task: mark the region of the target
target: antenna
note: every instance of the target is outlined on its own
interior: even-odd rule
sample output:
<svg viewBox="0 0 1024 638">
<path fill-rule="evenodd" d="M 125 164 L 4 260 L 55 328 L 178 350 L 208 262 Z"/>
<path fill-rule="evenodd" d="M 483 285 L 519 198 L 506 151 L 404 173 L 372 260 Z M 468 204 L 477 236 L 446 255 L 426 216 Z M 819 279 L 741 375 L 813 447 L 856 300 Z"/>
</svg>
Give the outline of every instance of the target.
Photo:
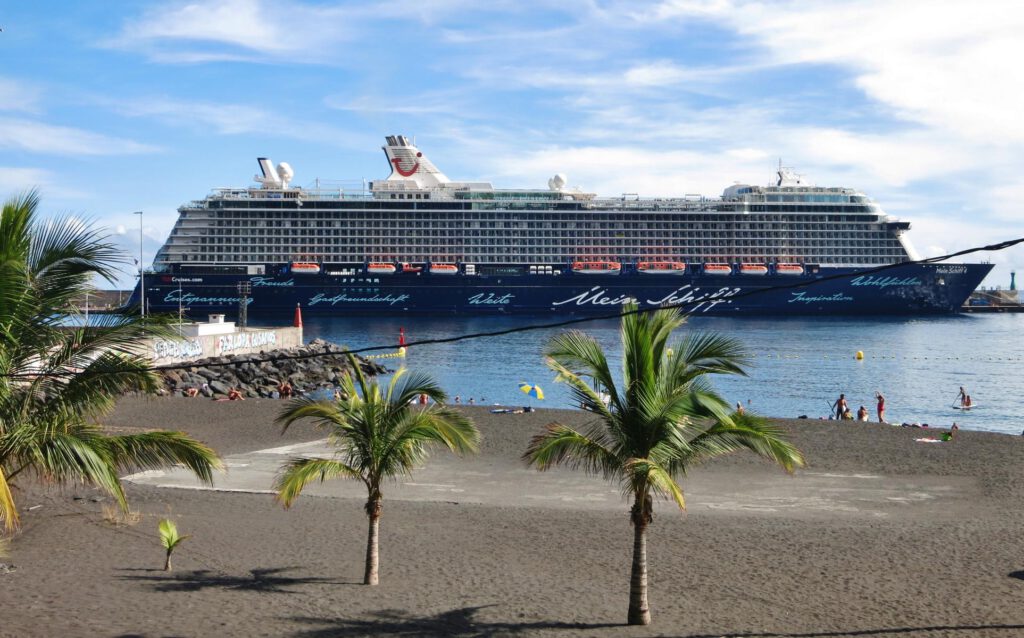
<svg viewBox="0 0 1024 638">
<path fill-rule="evenodd" d="M 247 328 L 247 313 L 248 297 L 251 292 L 251 283 L 248 281 L 238 281 L 237 286 L 239 297 L 239 327 L 241 331 L 245 331 Z"/>
</svg>

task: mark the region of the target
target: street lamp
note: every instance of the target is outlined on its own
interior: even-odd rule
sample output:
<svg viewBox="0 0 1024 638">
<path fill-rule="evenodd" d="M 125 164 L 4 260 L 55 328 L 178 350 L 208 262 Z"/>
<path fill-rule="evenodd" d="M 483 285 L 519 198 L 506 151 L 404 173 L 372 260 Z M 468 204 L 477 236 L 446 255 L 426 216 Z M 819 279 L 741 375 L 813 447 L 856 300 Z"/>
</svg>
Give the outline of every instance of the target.
<svg viewBox="0 0 1024 638">
<path fill-rule="evenodd" d="M 143 245 L 143 211 L 137 211 L 132 214 L 139 215 L 140 249 L 139 265 L 140 283 L 140 313 L 143 320 L 145 316 L 145 299 L 144 276 Z"/>
</svg>

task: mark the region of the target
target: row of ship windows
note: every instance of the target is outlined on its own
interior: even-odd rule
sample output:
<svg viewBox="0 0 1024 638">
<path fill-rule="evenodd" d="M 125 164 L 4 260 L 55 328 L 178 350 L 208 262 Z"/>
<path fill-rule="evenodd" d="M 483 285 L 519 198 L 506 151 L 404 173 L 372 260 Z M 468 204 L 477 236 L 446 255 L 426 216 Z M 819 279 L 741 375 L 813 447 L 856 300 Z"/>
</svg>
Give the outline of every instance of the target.
<svg viewBox="0 0 1024 638">
<path fill-rule="evenodd" d="M 906 259 L 904 255 L 879 256 L 806 254 L 795 252 L 780 257 L 778 253 L 751 252 L 743 253 L 718 252 L 699 255 L 686 255 L 654 253 L 625 255 L 618 255 L 614 253 L 601 253 L 596 251 L 588 254 L 588 258 L 625 260 L 664 257 L 694 262 L 710 258 L 731 261 L 806 261 L 824 264 L 888 264 Z M 544 263 L 564 263 L 573 259 L 564 255 L 550 255 L 542 253 L 508 253 L 500 256 L 464 254 L 429 252 L 403 254 L 400 260 L 419 262 L 431 261 L 481 263 L 499 263 L 512 257 L 519 261 L 528 261 Z M 176 258 L 172 255 L 168 262 L 237 263 L 286 263 L 297 258 L 295 254 L 273 253 L 258 255 L 235 253 L 212 253 L 192 256 L 191 260 L 186 256 Z M 390 253 L 381 252 L 355 258 L 345 255 L 327 256 L 327 261 L 360 263 L 365 260 L 374 261 L 394 261 L 397 257 Z M 308 258 L 307 254 L 300 258 Z"/>
<path fill-rule="evenodd" d="M 758 243 L 768 240 L 778 240 L 792 242 L 831 240 L 857 245 L 898 244 L 898 240 L 890 235 L 881 233 L 861 232 L 840 233 L 819 231 L 803 233 L 798 240 L 787 233 L 777 232 L 765 233 L 704 231 L 685 233 L 663 233 L 659 237 L 663 239 L 672 239 L 683 244 L 704 240 L 744 241 Z M 606 234 L 582 232 L 571 235 L 563 235 L 553 232 L 511 236 L 498 236 L 473 232 L 464 234 L 457 239 L 450 234 L 439 231 L 406 232 L 404 238 L 433 238 L 443 241 L 482 244 L 502 244 L 511 241 L 532 244 L 572 243 L 581 240 L 628 240 L 632 242 L 651 240 L 649 235 L 637 236 L 632 233 L 618 233 L 611 237 Z M 368 241 L 395 241 L 394 238 L 384 238 L 379 235 L 343 234 L 311 234 L 285 236 L 275 235 L 219 235 L 186 239 L 181 235 L 171 244 L 221 244 L 288 243 L 307 242 L 345 245 L 364 243 Z"/>
<path fill-rule="evenodd" d="M 581 220 L 579 214 L 551 213 L 520 213 L 511 215 L 498 213 L 475 213 L 451 215 L 433 214 L 426 211 L 411 215 L 399 210 L 383 219 L 379 212 L 354 211 L 346 214 L 340 220 L 338 215 L 321 212 L 304 213 L 268 211 L 223 211 L 213 216 L 213 220 L 281 220 L 295 222 L 308 222 L 312 220 L 320 220 L 399 223 L 404 224 L 426 221 L 438 221 L 459 225 L 472 221 L 495 220 L 519 220 L 549 222 L 567 222 L 586 223 L 590 221 L 618 221 L 638 223 L 651 222 L 663 222 L 686 223 L 704 221 L 721 221 L 729 223 L 741 223 L 751 221 L 750 215 L 731 212 L 705 213 L 649 214 L 638 220 L 636 213 L 625 214 L 620 211 L 593 211 L 587 213 L 591 220 Z M 798 215 L 770 214 L 756 215 L 756 221 L 814 221 L 847 222 L 875 221 L 877 215 L 849 214 L 860 212 L 864 213 L 871 212 L 847 209 L 835 210 L 824 210 L 817 208 Z M 180 220 L 211 221 L 211 215 L 182 212 Z M 772 210 L 768 211 L 755 211 L 777 213 L 797 211 Z"/>
<path fill-rule="evenodd" d="M 889 248 L 876 248 L 855 250 L 844 248 L 814 247 L 793 245 L 762 248 L 745 246 L 707 247 L 677 247 L 661 245 L 632 246 L 626 247 L 607 244 L 590 244 L 574 247 L 574 251 L 568 252 L 564 249 L 548 248 L 532 249 L 532 253 L 553 256 L 564 255 L 567 259 L 571 254 L 616 253 L 624 251 L 636 255 L 662 254 L 699 255 L 720 255 L 737 253 L 767 255 L 792 253 L 806 255 L 824 254 L 850 256 L 860 255 L 905 257 L 903 249 Z M 287 254 L 324 255 L 330 260 L 360 260 L 366 257 L 365 252 L 385 252 L 399 254 L 479 254 L 483 255 L 524 254 L 521 249 L 512 247 L 482 249 L 473 247 L 447 246 L 408 246 L 404 247 L 374 245 L 365 247 L 359 251 L 331 251 L 319 246 L 303 246 L 292 251 L 281 251 L 280 247 L 259 247 L 245 253 L 252 256 L 248 261 L 264 261 L 275 255 Z M 231 247 L 223 246 L 192 253 L 182 253 L 181 258 L 187 260 L 187 256 L 191 254 L 193 259 L 206 259 L 232 252 Z"/>
<path fill-rule="evenodd" d="M 535 211 L 539 212 L 576 211 L 590 215 L 597 215 L 625 210 L 644 212 L 676 211 L 687 212 L 695 210 L 724 213 L 747 210 L 754 212 L 870 212 L 876 209 L 872 205 L 803 202 L 756 204 L 740 202 L 657 200 L 612 200 L 602 203 L 609 208 L 587 207 L 578 202 L 554 201 L 459 201 L 449 202 L 429 201 L 351 201 L 337 200 L 324 202 L 288 200 L 275 201 L 234 201 L 226 206 L 219 202 L 210 202 L 203 208 L 181 209 L 182 214 L 204 215 L 211 211 L 222 214 L 239 214 L 246 215 L 257 212 L 281 215 L 302 212 L 307 216 L 337 213 L 379 215 L 383 213 L 401 214 L 411 212 L 433 216 L 452 211 L 471 213 L 475 211 Z"/>
<path fill-rule="evenodd" d="M 441 229 L 451 232 L 470 230 L 559 230 L 564 231 L 584 229 L 605 230 L 630 230 L 637 231 L 660 230 L 742 229 L 757 230 L 769 230 L 773 229 L 798 231 L 813 230 L 874 230 L 878 232 L 887 232 L 884 228 L 871 223 L 837 225 L 837 224 L 806 222 L 786 224 L 782 223 L 761 223 L 739 224 L 713 223 L 691 224 L 681 228 L 679 224 L 627 224 L 619 222 L 596 222 L 561 224 L 520 222 L 470 222 L 461 226 L 443 222 L 418 222 L 405 225 L 390 223 L 348 225 L 344 222 L 318 222 L 314 225 L 304 224 L 293 225 L 288 222 L 268 222 L 265 226 L 261 223 L 218 221 L 214 226 L 205 228 L 195 227 L 174 228 L 173 235 L 180 231 L 205 233 L 218 228 L 240 229 L 261 234 L 267 230 L 282 230 L 294 234 L 298 233 L 311 234 L 325 230 L 344 230 L 348 232 L 378 232 L 388 230 L 429 229 Z"/>
</svg>

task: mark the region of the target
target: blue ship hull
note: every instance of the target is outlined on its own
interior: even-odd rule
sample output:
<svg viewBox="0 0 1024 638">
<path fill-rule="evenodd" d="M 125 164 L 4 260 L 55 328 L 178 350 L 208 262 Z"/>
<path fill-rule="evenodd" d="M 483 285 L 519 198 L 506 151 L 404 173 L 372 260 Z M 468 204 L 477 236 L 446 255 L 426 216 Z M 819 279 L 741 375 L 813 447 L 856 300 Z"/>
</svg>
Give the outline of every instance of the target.
<svg viewBox="0 0 1024 638">
<path fill-rule="evenodd" d="M 991 269 L 991 264 L 906 264 L 871 274 L 857 274 L 857 269 L 822 267 L 812 274 L 795 275 L 703 274 L 647 274 L 634 271 L 617 274 L 583 274 L 567 271 L 556 274 L 431 274 L 427 272 L 392 274 L 305 274 L 289 272 L 286 266 L 278 267 L 277 274 L 259 275 L 184 272 L 149 274 L 144 281 L 148 311 L 177 313 L 181 309 L 193 317 L 215 312 L 235 315 L 239 304 L 238 282 L 249 282 L 248 311 L 249 317 L 272 316 L 293 312 L 297 304 L 305 314 L 334 315 L 361 314 L 442 314 L 447 313 L 581 315 L 613 314 L 632 299 L 644 308 L 683 303 L 688 313 L 720 316 L 922 314 L 957 312 Z M 139 305 L 139 290 L 137 286 L 128 305 Z"/>
</svg>

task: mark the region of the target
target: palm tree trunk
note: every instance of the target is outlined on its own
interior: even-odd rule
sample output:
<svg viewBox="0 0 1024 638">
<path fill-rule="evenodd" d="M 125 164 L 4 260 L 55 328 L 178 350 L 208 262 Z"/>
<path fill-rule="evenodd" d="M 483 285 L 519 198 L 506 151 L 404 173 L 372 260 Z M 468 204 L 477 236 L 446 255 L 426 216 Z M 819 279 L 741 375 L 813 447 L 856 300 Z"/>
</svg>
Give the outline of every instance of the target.
<svg viewBox="0 0 1024 638">
<path fill-rule="evenodd" d="M 639 501 L 634 504 L 631 518 L 634 526 L 634 541 L 630 588 L 630 599 L 628 617 L 628 625 L 648 625 L 652 621 L 648 603 L 647 586 L 646 532 L 650 519 L 650 515 L 646 510 L 645 501 Z"/>
<path fill-rule="evenodd" d="M 371 497 L 365 507 L 367 513 L 369 524 L 366 553 L 364 579 L 364 584 L 374 586 L 379 583 L 379 548 L 378 544 L 379 530 L 379 520 L 381 515 L 382 505 L 381 499 Z"/>
<path fill-rule="evenodd" d="M 164 571 L 168 571 L 168 572 L 172 570 L 171 562 L 171 558 L 172 550 L 167 548 L 164 567 Z"/>
</svg>

